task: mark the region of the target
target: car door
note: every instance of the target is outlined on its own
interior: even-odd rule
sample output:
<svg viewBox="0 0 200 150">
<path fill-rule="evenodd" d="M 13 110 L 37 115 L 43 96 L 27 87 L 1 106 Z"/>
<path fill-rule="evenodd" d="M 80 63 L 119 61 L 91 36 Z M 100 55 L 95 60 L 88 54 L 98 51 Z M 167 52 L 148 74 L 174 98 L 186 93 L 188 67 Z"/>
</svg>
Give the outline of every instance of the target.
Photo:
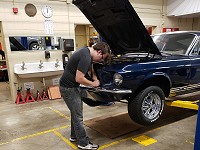
<svg viewBox="0 0 200 150">
<path fill-rule="evenodd" d="M 188 56 L 181 56 L 177 57 L 173 57 L 175 58 L 170 62 L 168 62 L 168 65 L 171 66 L 169 74 L 173 85 L 173 87 L 178 87 L 185 86 L 189 84 L 189 75 L 191 70 L 191 66 L 190 59 Z"/>
</svg>

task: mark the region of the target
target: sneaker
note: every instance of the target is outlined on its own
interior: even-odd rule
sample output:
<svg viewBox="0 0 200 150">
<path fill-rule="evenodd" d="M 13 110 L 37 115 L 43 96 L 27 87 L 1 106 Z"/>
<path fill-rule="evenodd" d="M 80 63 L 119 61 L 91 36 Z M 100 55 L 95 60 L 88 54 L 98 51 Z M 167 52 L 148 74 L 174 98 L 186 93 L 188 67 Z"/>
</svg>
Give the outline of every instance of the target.
<svg viewBox="0 0 200 150">
<path fill-rule="evenodd" d="M 69 141 L 72 142 L 76 142 L 78 140 L 75 138 L 69 138 Z"/>
<path fill-rule="evenodd" d="M 95 144 L 92 144 L 91 141 L 88 145 L 84 146 L 78 145 L 79 150 L 80 149 L 91 150 L 95 150 L 99 148 L 99 145 Z"/>
</svg>

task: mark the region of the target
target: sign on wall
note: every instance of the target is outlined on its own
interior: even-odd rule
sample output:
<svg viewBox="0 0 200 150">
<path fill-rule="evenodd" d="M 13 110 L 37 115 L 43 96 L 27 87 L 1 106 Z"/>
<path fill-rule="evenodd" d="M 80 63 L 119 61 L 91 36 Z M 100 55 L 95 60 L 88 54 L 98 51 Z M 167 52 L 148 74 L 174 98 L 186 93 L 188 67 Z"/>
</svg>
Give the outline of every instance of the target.
<svg viewBox="0 0 200 150">
<path fill-rule="evenodd" d="M 24 89 L 28 89 L 33 90 L 34 88 L 34 83 L 32 82 L 28 82 L 24 83 Z"/>
<path fill-rule="evenodd" d="M 44 24 L 45 30 L 45 34 L 49 34 L 47 35 L 52 34 L 53 34 L 53 21 L 51 20 L 45 20 Z"/>
<path fill-rule="evenodd" d="M 53 85 L 59 85 L 60 78 L 54 78 L 53 80 L 52 78 Z"/>
<path fill-rule="evenodd" d="M 163 31 L 161 32 L 168 32 L 179 31 L 179 28 L 163 28 Z"/>
</svg>

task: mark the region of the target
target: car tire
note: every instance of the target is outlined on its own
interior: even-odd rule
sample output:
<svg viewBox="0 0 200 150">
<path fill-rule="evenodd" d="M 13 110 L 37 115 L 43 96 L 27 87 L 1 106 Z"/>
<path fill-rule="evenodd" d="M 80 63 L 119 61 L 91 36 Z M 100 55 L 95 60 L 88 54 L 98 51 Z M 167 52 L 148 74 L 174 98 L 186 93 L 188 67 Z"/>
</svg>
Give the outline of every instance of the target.
<svg viewBox="0 0 200 150">
<path fill-rule="evenodd" d="M 143 90 L 138 94 L 131 100 L 129 101 L 128 106 L 128 112 L 131 119 L 135 122 L 141 125 L 148 126 L 146 125 L 151 125 L 158 120 L 161 114 L 164 107 L 164 103 L 165 97 L 164 93 L 160 87 L 156 86 L 152 86 L 148 87 Z"/>
</svg>

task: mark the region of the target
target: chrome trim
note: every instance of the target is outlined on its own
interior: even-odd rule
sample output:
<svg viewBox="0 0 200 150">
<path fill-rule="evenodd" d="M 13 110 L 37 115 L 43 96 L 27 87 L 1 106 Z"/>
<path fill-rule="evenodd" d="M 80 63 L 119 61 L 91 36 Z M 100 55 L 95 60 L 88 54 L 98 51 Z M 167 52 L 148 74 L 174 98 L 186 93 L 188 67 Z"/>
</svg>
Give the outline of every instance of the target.
<svg viewBox="0 0 200 150">
<path fill-rule="evenodd" d="M 198 44 L 199 40 L 199 36 L 197 36 L 198 35 L 192 34 L 196 36 L 194 37 L 194 38 L 187 50 L 186 53 L 186 55 L 192 56 L 192 54 L 191 54 L 194 49 L 194 47 Z"/>
<path fill-rule="evenodd" d="M 117 89 L 117 88 L 110 90 L 103 88 L 99 87 L 95 88 L 88 86 L 80 85 L 81 88 L 86 88 L 84 89 L 92 90 L 94 92 L 104 92 L 118 94 L 125 94 L 132 93 L 132 91 L 128 89 Z"/>
<path fill-rule="evenodd" d="M 153 91 L 149 93 L 148 94 L 146 97 L 145 96 L 142 102 L 142 107 L 141 109 L 143 113 L 143 115 L 147 118 L 151 120 L 156 118 L 158 116 L 159 112 L 161 112 L 163 108 L 162 107 L 162 101 L 159 96 L 159 95 L 155 93 Z"/>
</svg>

